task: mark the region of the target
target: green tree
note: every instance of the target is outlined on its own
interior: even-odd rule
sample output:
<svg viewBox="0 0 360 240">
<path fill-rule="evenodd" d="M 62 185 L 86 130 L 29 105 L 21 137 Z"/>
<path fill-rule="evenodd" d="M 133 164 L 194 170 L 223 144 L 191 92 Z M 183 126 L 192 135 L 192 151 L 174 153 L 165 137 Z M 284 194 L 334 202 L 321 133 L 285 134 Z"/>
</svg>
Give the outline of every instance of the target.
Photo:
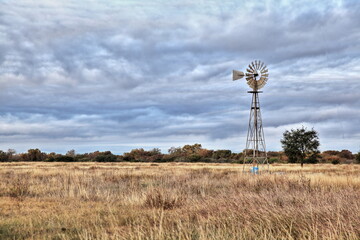
<svg viewBox="0 0 360 240">
<path fill-rule="evenodd" d="M 74 157 L 73 157 L 66 155 L 61 155 L 57 156 L 54 160 L 54 161 L 59 162 L 74 162 Z"/>
<path fill-rule="evenodd" d="M 13 157 L 16 153 L 17 152 L 13 149 L 8 149 L 7 152 L 8 158 L 9 156 L 9 161 L 12 161 L 13 159 Z"/>
<path fill-rule="evenodd" d="M 197 143 L 196 143 L 192 145 L 185 145 L 182 147 L 182 151 L 188 155 L 196 154 L 202 149 L 202 145 Z"/>
<path fill-rule="evenodd" d="M 66 156 L 73 157 L 73 159 L 76 155 L 76 153 L 74 149 L 70 149 L 72 150 L 67 151 Z"/>
<path fill-rule="evenodd" d="M 356 155 L 356 162 L 360 164 L 360 150 Z"/>
<path fill-rule="evenodd" d="M 341 158 L 350 159 L 354 159 L 354 156 L 351 151 L 347 150 L 342 150 L 339 154 L 339 155 Z"/>
<path fill-rule="evenodd" d="M 29 149 L 27 154 L 24 154 L 23 157 L 25 161 L 44 161 L 47 157 L 45 153 L 41 152 L 41 150 L 37 149 Z"/>
<path fill-rule="evenodd" d="M 0 162 L 5 162 L 9 161 L 9 155 L 5 152 L 1 150 L 0 151 Z"/>
<path fill-rule="evenodd" d="M 111 151 L 106 151 L 102 153 L 100 153 L 100 154 L 96 156 L 95 161 L 100 162 L 116 162 L 117 158 L 114 154 L 111 153 Z"/>
<path fill-rule="evenodd" d="M 290 131 L 286 130 L 283 135 L 283 139 L 281 139 L 282 146 L 284 150 L 284 152 L 287 156 L 289 158 L 289 162 L 300 162 L 302 168 L 306 158 L 311 157 L 319 153 L 318 149 L 320 144 L 317 132 L 313 129 L 309 130 L 303 127 L 299 129 L 293 129 Z"/>
<path fill-rule="evenodd" d="M 229 159 L 232 153 L 231 150 L 215 150 L 212 155 L 212 158 L 217 160 L 221 159 L 225 160 Z"/>
</svg>

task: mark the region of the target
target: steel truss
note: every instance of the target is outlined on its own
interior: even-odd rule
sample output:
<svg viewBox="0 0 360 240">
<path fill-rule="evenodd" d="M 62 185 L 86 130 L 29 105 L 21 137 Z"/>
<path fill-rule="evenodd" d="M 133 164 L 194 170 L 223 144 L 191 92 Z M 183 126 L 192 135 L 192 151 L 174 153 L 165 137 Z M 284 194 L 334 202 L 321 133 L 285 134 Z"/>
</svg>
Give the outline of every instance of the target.
<svg viewBox="0 0 360 240">
<path fill-rule="evenodd" d="M 252 100 L 249 121 L 247 137 L 246 148 L 244 151 L 244 168 L 243 166 L 244 172 L 247 165 L 248 166 L 257 167 L 256 172 L 258 171 L 259 165 L 266 166 L 269 170 L 269 165 L 267 155 L 263 128 L 260 107 L 259 96 L 258 94 L 262 91 L 248 91 L 248 93 L 252 93 Z"/>
</svg>

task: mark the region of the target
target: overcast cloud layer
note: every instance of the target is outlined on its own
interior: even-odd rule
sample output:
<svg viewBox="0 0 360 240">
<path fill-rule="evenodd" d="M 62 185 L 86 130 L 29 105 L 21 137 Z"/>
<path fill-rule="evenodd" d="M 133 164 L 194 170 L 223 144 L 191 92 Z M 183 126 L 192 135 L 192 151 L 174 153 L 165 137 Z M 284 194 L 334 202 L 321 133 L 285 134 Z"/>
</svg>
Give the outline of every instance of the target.
<svg viewBox="0 0 360 240">
<path fill-rule="evenodd" d="M 45 151 L 65 152 L 70 149 L 85 152 L 100 150 L 110 150 L 118 154 L 140 146 L 146 149 L 158 147 L 165 151 L 172 146 L 180 146 L 184 144 L 201 143 L 204 147 L 214 149 L 230 149 L 236 152 L 242 151 L 245 146 L 251 96 L 244 80 L 233 82 L 230 77 L 232 69 L 244 70 L 251 61 L 258 59 L 266 62 L 271 76 L 260 97 L 266 142 L 268 150 L 281 150 L 280 140 L 284 130 L 304 126 L 318 130 L 322 149 L 360 151 L 360 1 L 345 0 L 299 1 L 164 1 L 114 1 L 76 0 L 58 1 L 2 0 L 0 7 L 0 149 L 14 148 L 20 152 L 32 148 L 39 148 Z"/>
</svg>

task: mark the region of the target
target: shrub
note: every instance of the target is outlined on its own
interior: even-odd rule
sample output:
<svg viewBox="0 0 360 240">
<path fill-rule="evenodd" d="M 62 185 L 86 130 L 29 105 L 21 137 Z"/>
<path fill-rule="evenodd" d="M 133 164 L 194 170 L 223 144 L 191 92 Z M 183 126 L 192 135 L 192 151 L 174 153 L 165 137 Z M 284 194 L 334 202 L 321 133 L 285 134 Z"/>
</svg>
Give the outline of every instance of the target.
<svg viewBox="0 0 360 240">
<path fill-rule="evenodd" d="M 322 157 L 317 153 L 315 153 L 313 154 L 306 159 L 306 162 L 311 164 L 315 164 L 319 162 L 319 161 L 318 159 Z"/>
<path fill-rule="evenodd" d="M 47 158 L 46 154 L 42 152 L 38 149 L 29 149 L 27 153 L 23 154 L 22 155 L 23 160 L 26 161 L 45 161 Z"/>
<path fill-rule="evenodd" d="M 360 151 L 357 153 L 355 158 L 357 163 L 360 163 Z"/>
<path fill-rule="evenodd" d="M 274 164 L 272 163 L 278 162 L 279 159 L 277 158 L 271 158 L 268 160 L 269 164 Z"/>
<path fill-rule="evenodd" d="M 56 163 L 57 162 L 73 162 L 75 161 L 73 157 L 69 156 L 65 156 L 61 155 L 55 158 Z"/>
<path fill-rule="evenodd" d="M 232 154 L 231 150 L 217 150 L 213 152 L 212 157 L 212 158 L 217 159 L 226 159 L 230 158 L 231 154 Z"/>
<path fill-rule="evenodd" d="M 98 162 L 115 162 L 117 161 L 117 157 L 110 152 L 111 151 L 107 151 L 103 153 L 97 156 L 96 155 L 95 161 Z"/>
<path fill-rule="evenodd" d="M 337 165 L 335 164 L 340 164 L 340 160 L 338 159 L 333 159 L 332 162 L 332 164 Z"/>
<path fill-rule="evenodd" d="M 202 160 L 201 156 L 200 156 L 196 154 L 193 154 L 189 156 L 188 155 L 187 160 L 190 162 L 198 162 Z"/>
<path fill-rule="evenodd" d="M 5 152 L 1 150 L 0 151 L 0 162 L 5 162 L 9 161 L 9 155 Z"/>
<path fill-rule="evenodd" d="M 353 159 L 354 157 L 351 151 L 347 150 L 343 150 L 339 153 L 339 157 L 347 159 Z"/>
<path fill-rule="evenodd" d="M 337 162 L 342 163 L 342 159 L 340 157 L 333 155 L 329 156 L 328 156 L 324 159 L 326 159 L 326 162 L 331 163 L 335 162 L 335 163 Z"/>
</svg>

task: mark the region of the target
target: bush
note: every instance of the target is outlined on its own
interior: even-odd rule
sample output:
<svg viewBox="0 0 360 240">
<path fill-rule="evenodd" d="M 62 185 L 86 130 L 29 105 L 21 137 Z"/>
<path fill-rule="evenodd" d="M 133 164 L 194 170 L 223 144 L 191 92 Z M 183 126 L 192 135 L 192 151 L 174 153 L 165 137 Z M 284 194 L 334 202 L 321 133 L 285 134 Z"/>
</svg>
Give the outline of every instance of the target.
<svg viewBox="0 0 360 240">
<path fill-rule="evenodd" d="M 333 159 L 331 163 L 335 165 L 338 164 L 340 164 L 340 160 L 338 159 Z"/>
<path fill-rule="evenodd" d="M 5 151 L 4 153 L 1 149 L 0 151 L 0 162 L 5 162 L 9 161 L 9 156 Z"/>
<path fill-rule="evenodd" d="M 190 162 L 200 162 L 202 160 L 201 156 L 200 156 L 196 154 L 193 154 L 189 156 L 188 155 L 187 160 Z"/>
<path fill-rule="evenodd" d="M 143 148 L 138 148 L 140 149 L 134 149 L 132 150 L 128 153 L 124 153 L 123 159 L 124 161 L 141 162 L 162 162 L 163 155 L 160 150 L 161 149 L 155 148 L 149 151 L 144 150 Z"/>
<path fill-rule="evenodd" d="M 331 163 L 335 162 L 344 163 L 344 159 L 343 159 L 336 155 L 325 155 L 324 157 L 323 155 L 322 162 L 323 163 Z"/>
<path fill-rule="evenodd" d="M 343 150 L 339 153 L 339 157 L 342 158 L 349 159 L 353 159 L 354 157 L 351 151 L 347 150 Z"/>
<path fill-rule="evenodd" d="M 356 154 L 355 155 L 355 159 L 356 163 L 359 163 L 360 165 L 360 151 Z"/>
<path fill-rule="evenodd" d="M 56 163 L 57 162 L 73 162 L 75 161 L 73 157 L 69 156 L 65 156 L 61 155 L 55 158 Z"/>
<path fill-rule="evenodd" d="M 74 157 L 74 161 L 77 162 L 87 162 L 91 161 L 91 160 L 88 155 L 89 154 L 78 154 Z"/>
<path fill-rule="evenodd" d="M 47 162 L 55 162 L 55 160 L 56 162 L 55 157 L 51 156 L 52 157 L 48 157 L 48 158 L 44 160 Z"/>
<path fill-rule="evenodd" d="M 231 150 L 217 150 L 213 152 L 212 157 L 214 159 L 226 159 L 230 158 L 232 153 Z"/>
<path fill-rule="evenodd" d="M 117 157 L 110 152 L 104 152 L 106 153 L 96 156 L 95 161 L 98 162 L 115 162 L 117 161 Z"/>
<path fill-rule="evenodd" d="M 176 158 L 173 156 L 169 154 L 164 154 L 161 160 L 161 162 L 174 162 Z"/>
<path fill-rule="evenodd" d="M 45 161 L 47 159 L 47 155 L 44 153 L 40 151 L 42 150 L 36 149 L 29 149 L 28 152 L 22 155 L 23 161 Z"/>
<path fill-rule="evenodd" d="M 306 163 L 315 164 L 319 162 L 319 161 L 318 159 L 322 157 L 318 155 L 320 154 L 314 153 L 316 154 L 313 154 L 309 157 L 306 159 Z"/>
<path fill-rule="evenodd" d="M 331 155 L 332 156 L 336 156 L 340 154 L 340 152 L 335 150 L 326 150 L 328 151 L 324 151 L 323 154 Z"/>
<path fill-rule="evenodd" d="M 272 164 L 279 161 L 279 159 L 277 158 L 271 158 L 268 160 L 269 164 Z"/>
</svg>

